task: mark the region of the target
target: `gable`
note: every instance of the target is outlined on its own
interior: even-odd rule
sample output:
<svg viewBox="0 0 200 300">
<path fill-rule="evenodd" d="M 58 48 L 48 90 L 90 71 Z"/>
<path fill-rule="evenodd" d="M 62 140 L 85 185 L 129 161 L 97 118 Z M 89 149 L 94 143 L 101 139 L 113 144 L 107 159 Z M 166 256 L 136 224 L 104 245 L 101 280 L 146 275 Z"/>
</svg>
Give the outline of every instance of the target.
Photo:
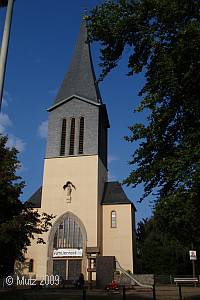
<svg viewBox="0 0 200 300">
<path fill-rule="evenodd" d="M 51 111 L 67 102 L 68 102 L 74 99 L 77 99 L 92 105 L 99 106 L 102 104 L 92 101 L 94 100 L 87 99 L 83 97 L 77 95 L 73 95 L 69 97 L 52 106 L 48 109 L 46 110 L 50 112 Z"/>
</svg>

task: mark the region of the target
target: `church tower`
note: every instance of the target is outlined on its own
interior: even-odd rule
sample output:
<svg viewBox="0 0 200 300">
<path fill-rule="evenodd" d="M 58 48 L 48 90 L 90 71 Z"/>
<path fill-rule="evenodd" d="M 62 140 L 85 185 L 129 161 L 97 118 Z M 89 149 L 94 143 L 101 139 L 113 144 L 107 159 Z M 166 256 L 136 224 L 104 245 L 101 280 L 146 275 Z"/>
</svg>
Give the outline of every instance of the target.
<svg viewBox="0 0 200 300">
<path fill-rule="evenodd" d="M 87 40 L 87 31 L 86 22 L 83 21 L 76 47 L 71 64 L 59 90 L 53 106 L 49 110 L 49 126 L 46 158 L 63 157 L 79 157 L 87 155 L 92 156 L 97 154 L 106 169 L 107 167 L 107 128 L 109 128 L 109 123 L 105 104 L 102 103 L 101 97 L 95 76 L 91 55 L 90 46 L 89 42 Z"/>
<path fill-rule="evenodd" d="M 48 110 L 49 116 L 47 145 L 42 186 L 29 200 L 39 211 L 54 215 L 53 227 L 42 237 L 48 242 L 44 245 L 36 245 L 34 240 L 28 252 L 28 257 L 34 266 L 33 272 L 38 279 L 45 275 L 57 274 L 68 280 L 76 279 L 80 272 L 84 273 L 86 279 L 92 280 L 95 276 L 95 261 L 98 256 L 109 255 L 115 256 L 115 251 L 123 264 L 124 259 L 126 269 L 133 270 L 133 249 L 134 207 L 123 191 L 120 183 L 107 183 L 107 133 L 109 126 L 109 122 L 106 107 L 101 98 L 95 75 L 91 56 L 90 45 L 87 39 L 87 30 L 86 21 L 83 21 L 81 27 L 79 36 L 71 63 L 53 104 Z M 121 215 L 121 220 L 117 220 L 118 226 L 115 219 Z"/>
</svg>

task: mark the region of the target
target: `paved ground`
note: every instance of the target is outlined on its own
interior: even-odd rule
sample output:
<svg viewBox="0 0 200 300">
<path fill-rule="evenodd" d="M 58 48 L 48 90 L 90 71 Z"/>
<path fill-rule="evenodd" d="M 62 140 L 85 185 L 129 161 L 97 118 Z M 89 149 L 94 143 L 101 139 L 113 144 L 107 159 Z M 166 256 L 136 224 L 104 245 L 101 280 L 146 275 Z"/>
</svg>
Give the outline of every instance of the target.
<svg viewBox="0 0 200 300">
<path fill-rule="evenodd" d="M 180 299 L 179 290 L 178 286 L 172 285 L 168 285 L 170 286 L 158 286 L 156 289 L 156 300 L 178 300 Z M 182 286 L 181 289 L 182 299 L 187 300 L 200 300 L 200 287 L 188 286 Z"/>
<path fill-rule="evenodd" d="M 175 285 L 159 285 L 161 286 L 156 286 L 156 300 L 180 300 L 179 287 Z M 200 286 L 195 287 L 193 286 L 182 286 L 181 289 L 182 300 L 200 300 Z M 138 287 L 136 287 L 132 294 L 133 299 L 138 299 L 136 298 L 140 295 L 146 299 L 152 299 L 152 291 L 143 289 Z"/>
<path fill-rule="evenodd" d="M 83 294 L 81 290 L 59 289 L 44 289 L 40 290 L 26 290 L 4 291 L 0 291 L 0 299 L 3 300 L 83 300 Z M 156 300 L 180 300 L 178 287 L 170 285 L 166 285 L 162 286 L 156 286 Z M 98 300 L 102 299 L 104 300 L 108 299 L 113 300 L 122 300 L 123 296 L 122 292 L 116 292 L 108 294 L 107 292 L 99 290 L 86 290 L 86 300 Z M 152 290 L 148 289 L 144 289 L 137 287 L 134 289 L 126 291 L 126 300 L 152 300 L 153 298 Z M 182 300 L 200 300 L 200 287 L 193 287 L 190 286 L 186 287 L 182 287 Z"/>
</svg>

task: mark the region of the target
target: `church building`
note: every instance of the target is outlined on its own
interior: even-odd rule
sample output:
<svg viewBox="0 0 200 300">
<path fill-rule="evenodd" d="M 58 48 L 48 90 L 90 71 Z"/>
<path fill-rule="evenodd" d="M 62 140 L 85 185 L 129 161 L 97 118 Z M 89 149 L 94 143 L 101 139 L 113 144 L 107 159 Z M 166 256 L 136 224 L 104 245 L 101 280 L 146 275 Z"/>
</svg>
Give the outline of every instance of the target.
<svg viewBox="0 0 200 300">
<path fill-rule="evenodd" d="M 114 257 L 124 269 L 133 272 L 135 268 L 135 208 L 132 202 L 128 199 L 119 182 L 108 182 L 107 145 L 108 141 L 108 130 L 110 126 L 106 106 L 102 100 L 95 76 L 91 55 L 90 45 L 87 39 L 87 23 L 83 21 L 71 63 L 53 104 L 48 110 L 48 134 L 42 186 L 28 200 L 39 213 L 44 212 L 55 216 L 52 222 L 52 226 L 49 231 L 42 236 L 47 244 L 37 244 L 34 238 L 27 252 L 27 259 L 28 267 L 24 272 L 38 279 L 42 278 L 46 275 L 58 275 L 67 280 L 75 280 L 82 272 L 86 280 L 96 280 L 96 261 L 98 257 Z"/>
</svg>

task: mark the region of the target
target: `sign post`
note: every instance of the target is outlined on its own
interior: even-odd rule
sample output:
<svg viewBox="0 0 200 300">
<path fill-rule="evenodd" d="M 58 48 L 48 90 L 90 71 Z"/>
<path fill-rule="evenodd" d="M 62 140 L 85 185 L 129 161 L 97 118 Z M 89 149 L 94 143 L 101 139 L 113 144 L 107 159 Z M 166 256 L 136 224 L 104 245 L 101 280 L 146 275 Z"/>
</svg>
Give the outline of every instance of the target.
<svg viewBox="0 0 200 300">
<path fill-rule="evenodd" d="M 190 250 L 189 253 L 190 259 L 192 263 L 192 271 L 193 279 L 195 276 L 195 260 L 197 260 L 196 250 L 195 252 L 195 250 Z"/>
</svg>

